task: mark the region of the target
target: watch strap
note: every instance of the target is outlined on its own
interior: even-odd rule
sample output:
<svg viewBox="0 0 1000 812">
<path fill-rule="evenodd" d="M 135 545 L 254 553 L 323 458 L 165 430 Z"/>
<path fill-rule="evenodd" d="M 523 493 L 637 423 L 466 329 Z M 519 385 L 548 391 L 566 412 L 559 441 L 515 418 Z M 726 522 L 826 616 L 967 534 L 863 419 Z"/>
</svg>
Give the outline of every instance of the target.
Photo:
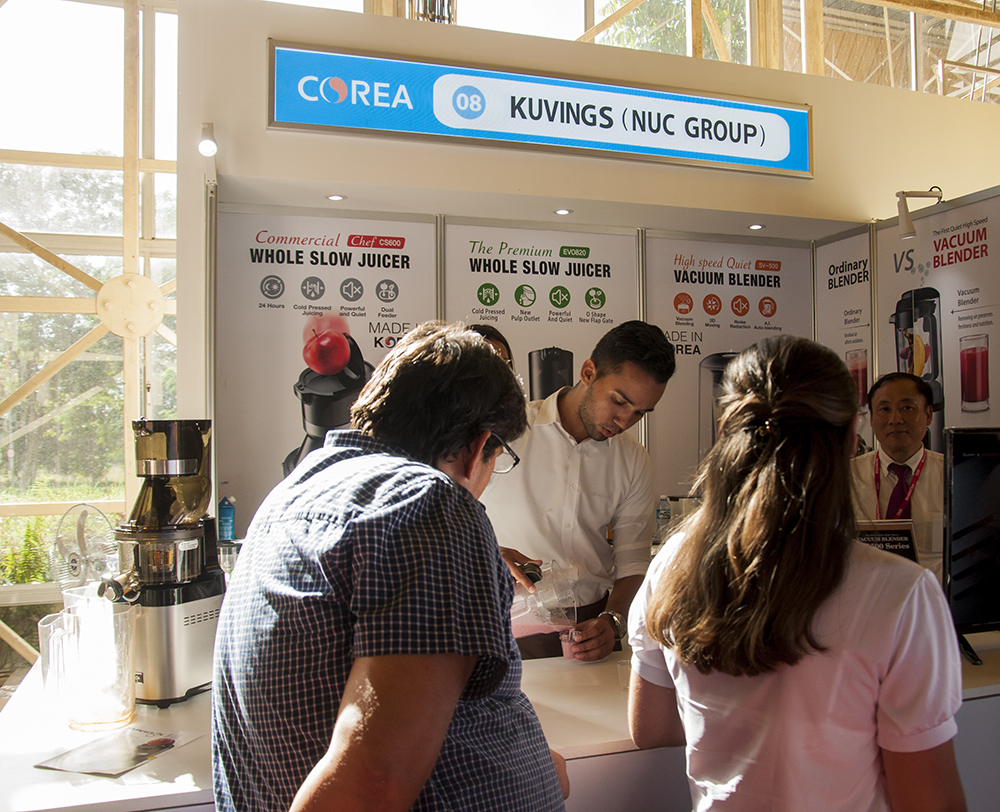
<svg viewBox="0 0 1000 812">
<path fill-rule="evenodd" d="M 614 632 L 615 639 L 619 641 L 624 638 L 624 620 L 621 614 L 613 610 L 604 610 L 598 614 L 598 617 L 607 617 L 611 622 Z"/>
</svg>

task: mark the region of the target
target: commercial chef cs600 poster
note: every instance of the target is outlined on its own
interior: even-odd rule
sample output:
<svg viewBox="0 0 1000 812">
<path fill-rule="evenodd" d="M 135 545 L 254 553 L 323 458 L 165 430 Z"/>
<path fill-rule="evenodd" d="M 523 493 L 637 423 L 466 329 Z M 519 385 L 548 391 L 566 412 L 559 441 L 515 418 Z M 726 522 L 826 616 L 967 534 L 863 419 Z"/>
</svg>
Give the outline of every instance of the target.
<svg viewBox="0 0 1000 812">
<path fill-rule="evenodd" d="M 236 496 L 236 533 L 241 536 L 263 498 L 279 481 L 311 433 L 322 437 L 331 422 L 346 421 L 346 398 L 337 397 L 361 382 L 352 370 L 377 364 L 405 331 L 435 315 L 435 234 L 433 222 L 347 219 L 224 211 L 219 215 L 216 290 L 215 376 L 215 454 L 219 496 Z"/>
</svg>

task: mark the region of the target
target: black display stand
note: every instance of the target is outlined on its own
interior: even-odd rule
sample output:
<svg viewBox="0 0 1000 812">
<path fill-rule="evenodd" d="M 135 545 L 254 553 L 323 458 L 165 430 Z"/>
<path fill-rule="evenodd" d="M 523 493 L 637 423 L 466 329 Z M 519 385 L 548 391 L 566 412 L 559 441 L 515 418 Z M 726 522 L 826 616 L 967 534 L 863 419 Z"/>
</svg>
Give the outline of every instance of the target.
<svg viewBox="0 0 1000 812">
<path fill-rule="evenodd" d="M 980 665 L 982 661 L 966 638 L 966 634 L 1000 629 L 1000 428 L 947 428 L 945 432 L 945 474 L 944 517 L 945 523 L 943 584 L 956 628 L 962 653 L 970 663 Z"/>
</svg>

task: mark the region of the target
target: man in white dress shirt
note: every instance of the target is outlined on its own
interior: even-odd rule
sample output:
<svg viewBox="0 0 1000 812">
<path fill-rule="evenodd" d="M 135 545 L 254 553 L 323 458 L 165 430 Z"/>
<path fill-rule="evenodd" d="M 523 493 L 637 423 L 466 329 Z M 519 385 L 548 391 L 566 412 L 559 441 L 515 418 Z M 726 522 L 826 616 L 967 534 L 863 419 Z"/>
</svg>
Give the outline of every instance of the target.
<svg viewBox="0 0 1000 812">
<path fill-rule="evenodd" d="M 579 660 L 597 660 L 609 654 L 625 631 L 624 618 L 648 568 L 655 516 L 648 452 L 626 431 L 654 409 L 675 369 L 674 350 L 661 329 L 641 321 L 628 321 L 605 334 L 580 369 L 580 381 L 528 407 L 529 430 L 512 446 L 522 463 L 508 474 L 496 477 L 482 498 L 509 565 L 532 560 L 546 564 L 552 561 L 571 571 L 578 610 L 572 653 Z M 560 655 L 559 638 L 550 634 L 519 641 L 523 658 Z M 520 582 L 530 583 L 514 566 L 510 567 Z"/>
<path fill-rule="evenodd" d="M 889 520 L 912 520 L 919 563 L 941 575 L 943 494 L 943 455 L 925 448 L 923 442 L 933 417 L 931 388 L 922 378 L 898 371 L 880 377 L 868 392 L 872 426 L 880 449 L 854 458 L 853 463 L 855 512 L 858 521 Z"/>
</svg>

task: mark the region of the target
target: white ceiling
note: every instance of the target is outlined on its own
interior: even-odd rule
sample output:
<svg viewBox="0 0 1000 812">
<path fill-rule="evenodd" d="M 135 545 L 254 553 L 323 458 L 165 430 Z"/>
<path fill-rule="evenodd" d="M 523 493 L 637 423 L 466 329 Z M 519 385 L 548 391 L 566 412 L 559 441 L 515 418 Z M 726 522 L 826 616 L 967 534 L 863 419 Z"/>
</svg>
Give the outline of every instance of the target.
<svg viewBox="0 0 1000 812">
<path fill-rule="evenodd" d="M 524 195 L 496 194 L 452 190 L 286 179 L 227 176 L 220 177 L 219 202 L 225 204 L 319 210 L 351 216 L 365 212 L 497 220 L 563 228 L 616 227 L 629 229 L 642 228 L 683 234 L 736 238 L 740 241 L 822 241 L 858 228 L 861 223 L 725 211 L 710 211 L 680 207 L 577 199 L 571 200 Z M 331 202 L 326 197 L 334 193 L 344 195 L 344 201 Z M 573 213 L 563 217 L 554 213 L 557 208 L 569 208 Z M 748 227 L 754 223 L 764 224 L 764 229 L 752 232 Z"/>
</svg>

